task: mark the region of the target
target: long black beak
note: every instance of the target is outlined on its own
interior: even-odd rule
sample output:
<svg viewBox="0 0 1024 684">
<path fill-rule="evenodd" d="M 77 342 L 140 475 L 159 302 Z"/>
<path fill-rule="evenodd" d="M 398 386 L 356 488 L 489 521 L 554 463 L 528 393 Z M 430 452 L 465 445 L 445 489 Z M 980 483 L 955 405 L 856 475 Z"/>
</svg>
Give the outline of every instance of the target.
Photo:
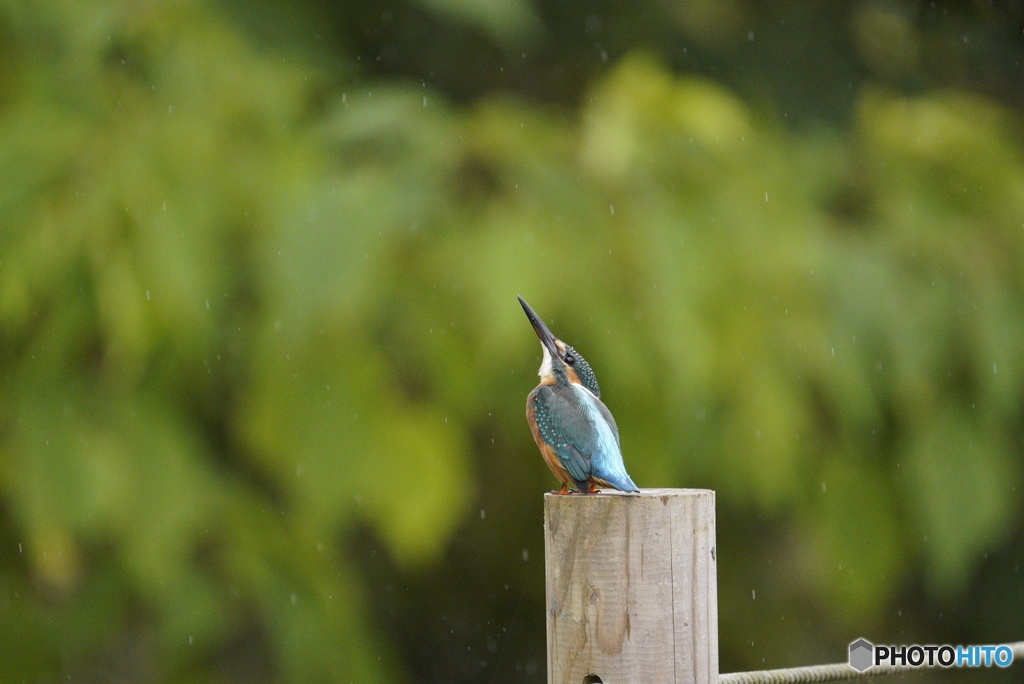
<svg viewBox="0 0 1024 684">
<path fill-rule="evenodd" d="M 541 342 L 548 350 L 553 358 L 557 359 L 559 355 L 555 342 L 555 337 L 544 323 L 529 305 L 522 297 L 517 295 L 517 297 Z"/>
</svg>

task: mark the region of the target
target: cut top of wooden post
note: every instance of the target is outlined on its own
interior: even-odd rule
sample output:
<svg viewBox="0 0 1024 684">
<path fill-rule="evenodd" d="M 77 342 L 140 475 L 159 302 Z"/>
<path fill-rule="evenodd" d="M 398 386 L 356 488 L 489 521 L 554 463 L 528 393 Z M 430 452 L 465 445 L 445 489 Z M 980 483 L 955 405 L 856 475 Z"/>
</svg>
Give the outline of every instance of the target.
<svg viewBox="0 0 1024 684">
<path fill-rule="evenodd" d="M 718 677 L 717 600 L 714 491 L 697 489 L 646 489 L 632 495 L 608 489 L 598 494 L 545 495 L 545 558 L 547 603 L 548 683 L 553 684 L 581 684 L 588 675 L 597 675 L 602 681 L 623 684 L 648 682 L 715 684 Z"/>
</svg>

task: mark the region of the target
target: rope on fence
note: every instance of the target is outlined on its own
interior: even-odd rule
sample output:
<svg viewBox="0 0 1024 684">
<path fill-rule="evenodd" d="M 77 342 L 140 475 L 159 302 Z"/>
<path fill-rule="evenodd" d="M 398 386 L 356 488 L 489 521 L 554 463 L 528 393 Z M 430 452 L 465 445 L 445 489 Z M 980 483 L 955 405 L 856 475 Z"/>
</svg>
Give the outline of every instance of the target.
<svg viewBox="0 0 1024 684">
<path fill-rule="evenodd" d="M 863 672 L 859 672 L 846 663 L 838 663 L 824 665 L 723 674 L 719 677 L 719 684 L 807 684 L 848 680 L 863 677 L 871 677 L 910 672 L 925 669 L 935 669 L 940 666 L 874 666 Z M 1014 661 L 1024 659 L 1024 641 L 1005 644 L 1012 650 Z"/>
</svg>

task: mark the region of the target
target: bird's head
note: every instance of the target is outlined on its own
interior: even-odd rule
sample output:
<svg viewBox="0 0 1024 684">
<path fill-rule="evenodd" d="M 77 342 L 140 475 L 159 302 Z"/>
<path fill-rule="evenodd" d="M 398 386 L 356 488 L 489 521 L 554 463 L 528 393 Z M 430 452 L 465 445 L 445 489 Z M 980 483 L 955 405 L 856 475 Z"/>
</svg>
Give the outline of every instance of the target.
<svg viewBox="0 0 1024 684">
<path fill-rule="evenodd" d="M 564 382 L 582 385 L 597 397 L 600 397 L 600 389 L 591 366 L 575 349 L 554 336 L 545 324 L 520 295 L 518 299 L 530 321 L 541 343 L 544 356 L 539 372 L 542 382 L 553 384 Z"/>
</svg>

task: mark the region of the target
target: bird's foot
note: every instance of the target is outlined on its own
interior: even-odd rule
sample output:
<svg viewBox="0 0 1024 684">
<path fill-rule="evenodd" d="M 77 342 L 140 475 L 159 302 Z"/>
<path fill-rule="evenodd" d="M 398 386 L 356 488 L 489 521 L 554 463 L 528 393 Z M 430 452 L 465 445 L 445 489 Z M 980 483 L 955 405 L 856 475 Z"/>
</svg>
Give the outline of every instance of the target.
<svg viewBox="0 0 1024 684">
<path fill-rule="evenodd" d="M 591 484 L 588 492 L 589 494 L 600 493 L 600 489 L 595 485 Z"/>
<path fill-rule="evenodd" d="M 563 483 L 561 490 L 554 492 L 557 495 L 570 495 L 571 493 L 568 488 L 567 484 Z"/>
</svg>

